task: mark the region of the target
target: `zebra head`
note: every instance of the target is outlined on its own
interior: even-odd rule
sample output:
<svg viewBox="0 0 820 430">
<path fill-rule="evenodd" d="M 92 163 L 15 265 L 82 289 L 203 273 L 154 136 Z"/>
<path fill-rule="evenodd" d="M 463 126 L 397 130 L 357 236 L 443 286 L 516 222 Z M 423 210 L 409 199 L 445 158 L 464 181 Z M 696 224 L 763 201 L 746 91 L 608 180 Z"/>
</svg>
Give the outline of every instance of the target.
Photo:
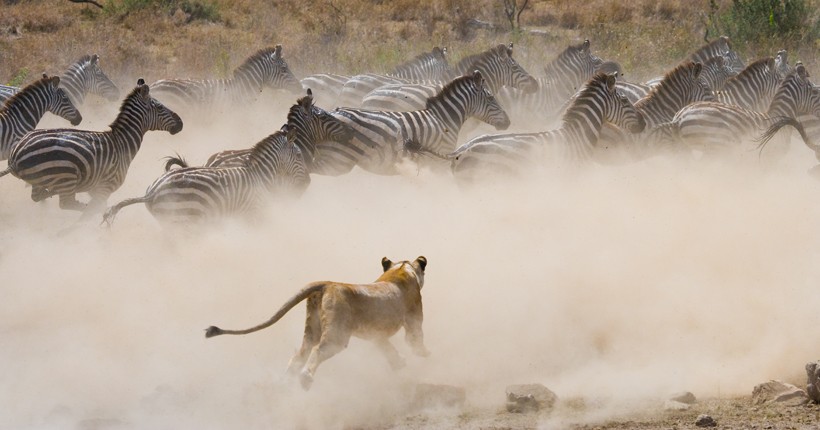
<svg viewBox="0 0 820 430">
<path fill-rule="evenodd" d="M 617 80 L 622 80 L 624 74 L 622 67 L 618 62 L 614 61 L 601 61 L 600 64 L 596 65 L 594 72 L 596 73 L 604 73 L 610 75 L 614 75 Z"/>
<path fill-rule="evenodd" d="M 482 73 L 476 70 L 471 75 L 467 75 L 452 82 L 453 85 L 461 80 L 464 84 L 465 90 L 459 94 L 463 99 L 466 108 L 465 112 L 467 116 L 473 116 L 480 120 L 493 126 L 498 130 L 505 130 L 509 127 L 511 122 L 508 116 L 496 99 L 486 86 Z M 443 89 L 440 93 L 445 93 Z"/>
<path fill-rule="evenodd" d="M 142 118 L 142 123 L 143 130 L 152 130 L 167 131 L 173 135 L 181 131 L 183 127 L 183 122 L 179 116 L 157 100 L 150 96 L 150 87 L 146 85 L 144 80 L 140 78 L 137 83 L 137 86 L 132 93 L 123 104 L 125 111 L 125 106 L 130 104 L 134 105 L 131 109 L 137 112 Z"/>
<path fill-rule="evenodd" d="M 795 117 L 806 114 L 812 114 L 820 118 L 820 95 L 818 95 L 818 90 L 809 79 L 809 73 L 801 62 L 797 62 L 794 67 L 793 71 L 785 78 L 778 88 L 776 93 L 770 105 L 767 113 L 771 116 Z"/>
<path fill-rule="evenodd" d="M 544 67 L 544 71 L 546 78 L 550 81 L 556 82 L 559 87 L 571 89 L 571 93 L 584 84 L 598 71 L 606 71 L 601 69 L 606 63 L 600 58 L 591 54 L 590 47 L 590 42 L 588 39 L 581 43 L 576 45 L 570 45 L 553 60 Z M 617 67 L 617 69 L 611 71 L 617 71 L 621 68 L 617 63 L 609 62 L 606 67 L 608 68 Z"/>
<path fill-rule="evenodd" d="M 646 123 L 642 115 L 629 100 L 626 96 L 618 93 L 616 89 L 616 82 L 617 78 L 615 74 L 606 74 L 605 78 L 607 98 L 605 98 L 604 117 L 607 121 L 615 125 L 632 133 L 640 133 L 645 129 Z"/>
<path fill-rule="evenodd" d="M 296 94 L 301 93 L 302 89 L 301 83 L 294 75 L 282 55 L 282 45 L 277 45 L 273 48 L 267 48 L 258 52 L 246 60 L 242 65 L 238 67 L 234 73 L 234 78 L 249 80 L 260 86 L 259 90 L 265 87 L 269 87 L 275 89 L 284 89 Z"/>
<path fill-rule="evenodd" d="M 788 55 L 786 50 L 779 50 L 774 59 L 779 79 L 782 80 L 788 75 L 792 68 L 788 63 Z"/>
<path fill-rule="evenodd" d="M 65 90 L 59 87 L 61 79 L 57 76 L 49 77 L 44 73 L 41 82 L 45 84 L 45 90 L 46 110 L 67 120 L 75 127 L 82 122 L 82 117 Z"/>
<path fill-rule="evenodd" d="M 486 80 L 491 91 L 498 92 L 505 85 L 516 88 L 526 93 L 534 93 L 538 88 L 537 80 L 524 70 L 512 57 L 513 46 L 511 42 L 509 45 L 500 44 L 490 50 L 463 58 L 455 68 L 456 74 L 466 74 L 471 73 L 475 70 L 479 70 Z"/>
<path fill-rule="evenodd" d="M 112 102 L 118 100 L 120 96 L 120 90 L 103 71 L 99 63 L 99 56 L 96 54 L 81 58 L 76 64 L 76 68 L 73 72 L 77 75 L 78 78 L 82 79 L 83 85 L 90 93 L 95 94 Z M 64 85 L 68 84 L 64 80 Z M 71 69 L 68 73 L 72 73 Z"/>
<path fill-rule="evenodd" d="M 287 118 L 287 125 L 294 133 L 293 142 L 301 150 L 307 164 L 310 165 L 314 162 L 317 142 L 330 142 L 347 143 L 352 137 L 353 133 L 351 129 L 328 112 L 314 105 L 314 100 L 312 92 L 308 87 L 307 95 L 301 98 L 290 108 Z"/>
<path fill-rule="evenodd" d="M 686 61 L 666 74 L 657 86 L 653 87 L 649 94 L 634 104 L 643 114 L 648 126 L 653 127 L 671 120 L 678 111 L 687 105 L 699 101 L 714 101 L 715 97 L 710 86 L 701 76 L 703 64 L 690 61 Z"/>
<path fill-rule="evenodd" d="M 713 91 L 718 91 L 722 90 L 728 79 L 739 74 L 733 68 L 728 65 L 728 61 L 725 56 L 721 55 L 719 56 L 715 56 L 710 58 L 703 63 L 703 67 L 701 75 Z"/>
</svg>

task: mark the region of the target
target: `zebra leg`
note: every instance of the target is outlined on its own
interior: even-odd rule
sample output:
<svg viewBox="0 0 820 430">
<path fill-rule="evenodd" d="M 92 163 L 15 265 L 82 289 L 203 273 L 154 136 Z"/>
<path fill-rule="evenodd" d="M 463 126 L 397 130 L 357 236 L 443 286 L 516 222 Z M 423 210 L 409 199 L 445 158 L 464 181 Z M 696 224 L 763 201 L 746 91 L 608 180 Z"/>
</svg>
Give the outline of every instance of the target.
<svg viewBox="0 0 820 430">
<path fill-rule="evenodd" d="M 86 209 L 87 205 L 76 200 L 76 194 L 73 193 L 69 194 L 59 194 L 59 207 L 64 210 L 68 210 L 83 211 Z M 34 187 L 32 191 L 32 198 L 34 199 L 35 193 L 42 193 L 41 187 Z"/>
<path fill-rule="evenodd" d="M 105 209 L 108 196 L 107 193 L 105 196 L 97 195 L 92 195 L 91 199 L 87 205 L 80 218 L 80 221 L 86 221 L 95 215 L 101 212 Z"/>
</svg>

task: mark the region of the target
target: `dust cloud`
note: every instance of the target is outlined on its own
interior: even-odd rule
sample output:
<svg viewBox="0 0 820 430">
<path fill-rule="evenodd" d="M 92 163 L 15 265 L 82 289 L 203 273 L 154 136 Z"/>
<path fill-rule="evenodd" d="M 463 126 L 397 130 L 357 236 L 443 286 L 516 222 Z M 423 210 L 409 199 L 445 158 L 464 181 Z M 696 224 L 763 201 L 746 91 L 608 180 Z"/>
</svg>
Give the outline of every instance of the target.
<svg viewBox="0 0 820 430">
<path fill-rule="evenodd" d="M 293 428 L 316 429 L 388 427 L 417 412 L 407 408 L 417 382 L 465 386 L 468 408 L 499 410 L 507 384 L 542 382 L 564 399 L 583 399 L 592 407 L 575 421 L 605 420 L 631 403 L 660 400 L 672 392 L 688 390 L 701 397 L 749 394 L 755 384 L 774 378 L 801 383 L 803 364 L 818 357 L 820 258 L 820 184 L 805 173 L 814 163 L 812 154 L 795 139 L 787 158 L 771 169 L 754 164 L 679 162 L 663 156 L 632 164 L 541 172 L 524 180 L 489 184 L 473 190 L 459 189 L 449 175 L 413 169 L 398 177 L 380 177 L 357 171 L 341 177 L 316 177 L 300 201 L 274 203 L 258 218 L 229 221 L 192 234 L 163 230 L 142 205 L 123 209 L 111 230 L 92 224 L 75 225 L 78 214 L 59 210 L 55 199 L 33 204 L 24 183 L 10 176 L 0 179 L 0 286 L 0 428 L 202 428 Z M 381 256 L 407 261 L 421 255 L 429 259 L 424 291 L 426 344 L 433 354 L 428 359 L 412 356 L 400 333 L 392 340 L 409 362 L 407 367 L 394 373 L 373 345 L 354 339 L 346 350 L 323 364 L 309 393 L 283 375 L 288 361 L 301 342 L 305 306 L 299 306 L 273 327 L 251 335 L 205 339 L 203 329 L 212 324 L 227 328 L 245 328 L 265 320 L 302 285 L 317 280 L 368 282 L 379 276 Z M 282 125 L 291 95 L 278 109 L 210 123 L 188 121 L 179 136 L 149 132 L 123 186 L 108 203 L 140 195 L 162 172 L 162 157 L 178 152 L 197 165 L 218 149 L 248 147 Z M 84 108 L 85 128 L 105 129 L 118 107 L 92 103 Z M 546 427 L 569 421 L 555 415 L 540 424 Z M 46 118 L 45 126 L 62 126 L 56 118 Z"/>
</svg>

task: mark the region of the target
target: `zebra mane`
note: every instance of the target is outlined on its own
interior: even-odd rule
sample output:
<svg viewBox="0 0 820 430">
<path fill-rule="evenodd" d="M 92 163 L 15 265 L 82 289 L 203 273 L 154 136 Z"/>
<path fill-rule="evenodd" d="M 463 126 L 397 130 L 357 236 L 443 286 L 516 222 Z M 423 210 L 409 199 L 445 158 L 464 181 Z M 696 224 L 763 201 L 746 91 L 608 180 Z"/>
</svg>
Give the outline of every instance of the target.
<svg viewBox="0 0 820 430">
<path fill-rule="evenodd" d="M 688 58 L 690 60 L 702 60 L 703 56 L 707 55 L 711 57 L 713 52 L 718 52 L 723 53 L 731 50 L 730 39 L 726 36 L 722 36 L 702 46 L 692 53 Z"/>
<path fill-rule="evenodd" d="M 570 45 L 566 48 L 554 59 L 544 66 L 544 71 L 548 77 L 552 75 L 552 70 L 557 66 L 555 65 L 560 64 L 562 59 L 569 57 L 574 57 L 581 53 L 585 52 L 589 52 L 589 40 L 585 40 L 585 41 L 575 45 Z"/>
<path fill-rule="evenodd" d="M 249 57 L 239 66 L 234 70 L 234 74 L 245 71 L 250 68 L 256 63 L 265 58 L 265 57 L 274 58 L 278 50 L 281 59 L 281 45 L 276 45 L 278 46 L 272 48 L 270 47 L 262 49 L 258 51 Z"/>
<path fill-rule="evenodd" d="M 405 70 L 411 69 L 418 65 L 441 63 L 445 66 L 449 66 L 446 56 L 446 48 L 443 49 L 437 46 L 430 52 L 422 53 L 407 61 L 398 65 L 393 69 L 392 73 L 395 74 Z"/>
<path fill-rule="evenodd" d="M 456 78 L 447 83 L 437 94 L 433 96 L 428 98 L 426 104 L 426 109 L 428 109 L 434 104 L 444 98 L 449 97 L 449 94 L 453 92 L 455 88 L 462 86 L 464 82 L 474 78 L 473 72 Z"/>
<path fill-rule="evenodd" d="M 469 72 L 473 65 L 480 60 L 486 57 L 493 56 L 500 56 L 511 57 L 511 47 L 503 44 L 500 44 L 485 51 L 462 58 L 457 64 L 454 71 L 465 73 Z"/>
<path fill-rule="evenodd" d="M 744 82 L 751 76 L 757 74 L 759 69 L 767 69 L 772 72 L 777 73 L 774 69 L 774 57 L 764 57 L 750 64 L 735 76 L 728 79 L 725 85 L 728 85 L 733 82 Z"/>
<path fill-rule="evenodd" d="M 34 90 L 47 86 L 55 78 L 59 80 L 59 77 L 53 76 L 49 77 L 44 74 L 42 78 L 24 87 L 19 91 L 6 100 L 4 105 L 0 106 L 0 112 L 4 112 L 13 104 L 17 103 L 21 99 L 28 97 L 28 93 Z"/>
<path fill-rule="evenodd" d="M 606 88 L 609 74 L 602 72 L 598 72 L 579 90 L 578 95 L 574 98 L 565 111 L 562 117 L 562 122 L 566 121 L 568 117 L 576 115 L 574 108 L 577 104 L 591 96 L 601 88 Z"/>
<path fill-rule="evenodd" d="M 666 73 L 658 85 L 652 88 L 649 93 L 642 99 L 635 103 L 636 107 L 645 105 L 647 102 L 660 97 L 668 91 L 668 87 L 676 82 L 681 80 L 683 75 L 689 74 L 696 68 L 700 68 L 702 71 L 702 64 L 690 61 L 685 61 L 677 66 L 672 70 Z"/>
</svg>

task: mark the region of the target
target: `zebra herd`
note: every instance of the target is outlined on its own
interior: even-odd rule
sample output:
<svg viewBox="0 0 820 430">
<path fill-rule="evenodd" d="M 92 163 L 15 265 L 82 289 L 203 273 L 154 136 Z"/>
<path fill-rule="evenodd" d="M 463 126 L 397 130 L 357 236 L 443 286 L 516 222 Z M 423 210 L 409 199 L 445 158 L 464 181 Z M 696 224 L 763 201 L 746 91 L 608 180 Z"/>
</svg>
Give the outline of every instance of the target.
<svg viewBox="0 0 820 430">
<path fill-rule="evenodd" d="M 671 150 L 686 157 L 705 156 L 769 142 L 781 127 L 793 126 L 820 160 L 820 146 L 812 142 L 820 133 L 820 89 L 812 83 L 804 64 L 789 65 L 786 50 L 745 65 L 724 36 L 700 48 L 662 76 L 640 83 L 626 81 L 620 64 L 594 56 L 589 39 L 568 47 L 544 67 L 543 76 L 535 79 L 513 57 L 513 45 L 501 44 L 467 57 L 450 67 L 447 48 L 436 47 L 383 74 L 369 73 L 360 75 L 316 74 L 297 79 L 284 59 L 281 45 L 257 51 L 235 70 L 229 79 L 163 79 L 148 85 L 141 79 L 124 100 L 108 132 L 35 128 L 47 110 L 78 126 L 82 118 L 77 108 L 89 93 L 116 101 L 120 91 L 101 69 L 98 55 L 84 56 L 61 77 L 47 76 L 23 88 L 0 86 L 0 158 L 9 160 L 0 177 L 10 174 L 30 184 L 34 202 L 58 195 L 61 209 L 82 211 L 83 219 L 104 212 L 109 196 L 121 186 L 148 130 L 180 132 L 184 124 L 177 112 L 198 114 L 225 107 L 240 109 L 255 102 L 265 87 L 300 96 L 280 128 L 248 149 L 217 152 L 202 166 L 190 166 L 178 156 L 168 159 L 165 173 L 151 184 L 143 197 L 127 199 L 106 210 L 103 219 L 109 224 L 123 207 L 141 202 L 160 222 L 178 224 L 251 212 L 272 195 L 301 195 L 310 184 L 310 174 L 342 176 L 356 167 L 380 175 L 395 175 L 406 160 L 434 167 L 448 165 L 459 185 L 504 176 L 517 176 L 548 166 L 587 164 L 608 151 L 623 150 L 636 160 Z M 783 154 L 790 138 L 782 132 L 769 155 Z M 75 194 L 88 192 L 91 201 L 81 204 Z M 492 127 L 498 132 L 482 134 L 474 129 Z M 337 106 L 328 111 L 317 105 Z M 476 136 L 465 142 L 460 136 Z"/>
</svg>

